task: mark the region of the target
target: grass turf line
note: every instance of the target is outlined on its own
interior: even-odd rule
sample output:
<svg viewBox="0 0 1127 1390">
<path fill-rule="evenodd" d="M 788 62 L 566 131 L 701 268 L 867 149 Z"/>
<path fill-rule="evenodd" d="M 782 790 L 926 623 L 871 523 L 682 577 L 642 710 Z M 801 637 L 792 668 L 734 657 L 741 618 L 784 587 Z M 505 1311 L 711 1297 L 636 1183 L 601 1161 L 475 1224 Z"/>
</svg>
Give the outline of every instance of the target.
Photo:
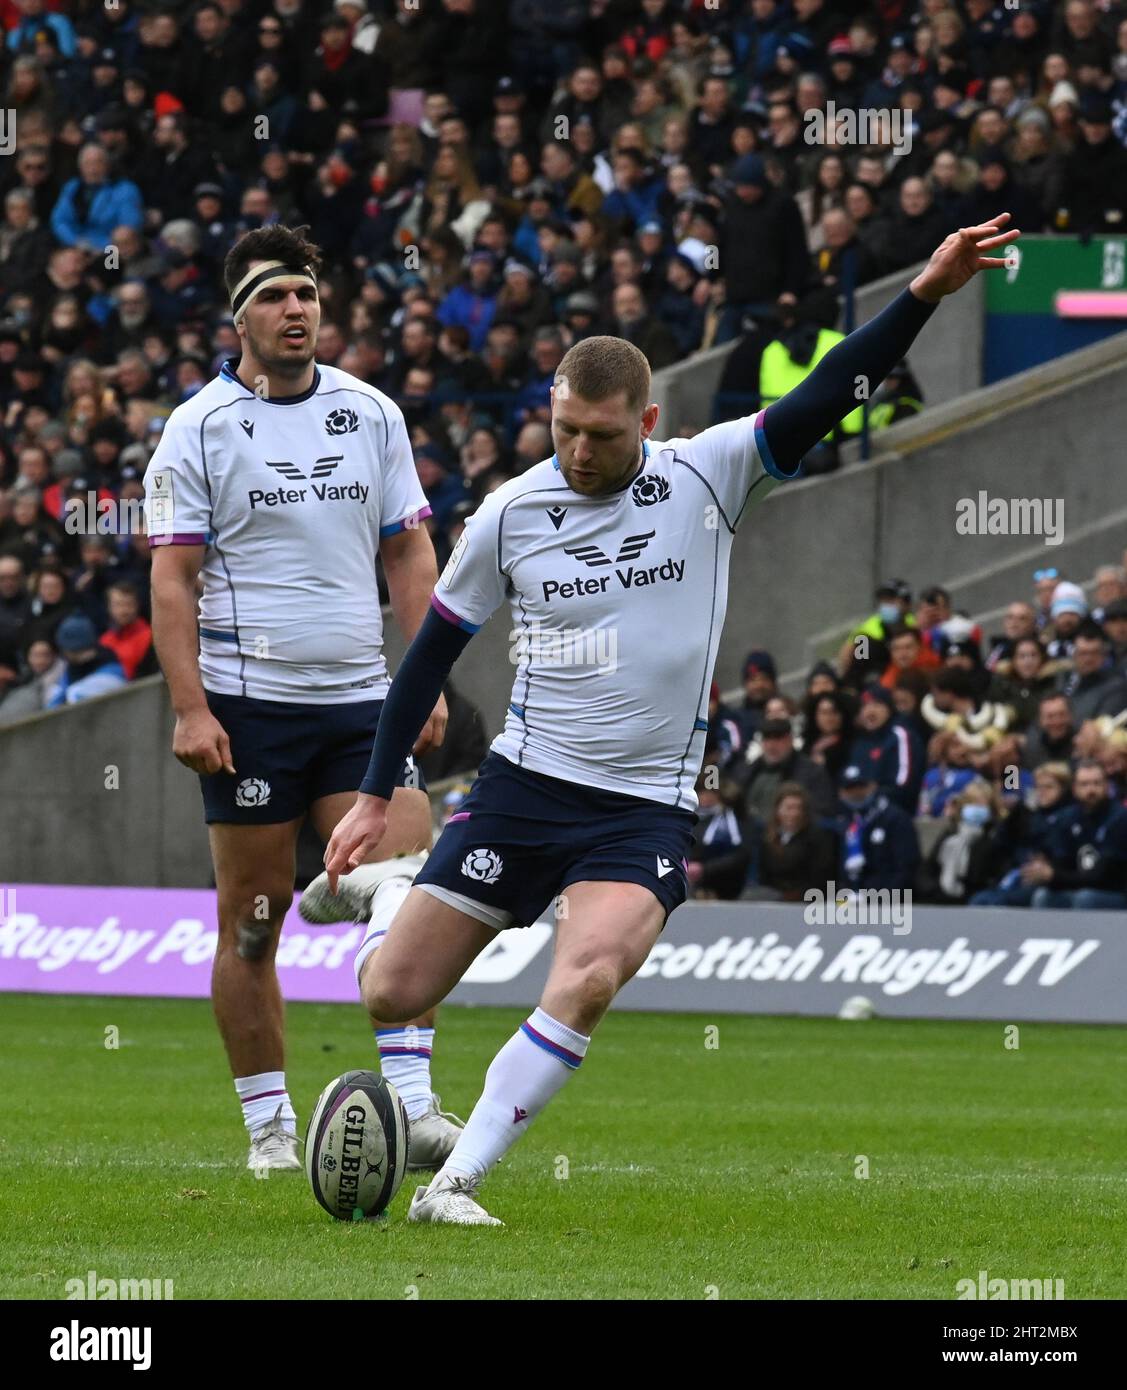
<svg viewBox="0 0 1127 1390">
<path fill-rule="evenodd" d="M 613 1014 L 601 1025 L 584 1066 L 482 1189 L 485 1206 L 508 1223 L 503 1231 L 417 1227 L 404 1220 L 415 1181 L 409 1174 L 385 1223 L 336 1224 L 315 1204 L 301 1173 L 258 1180 L 244 1169 L 247 1137 L 207 1002 L 7 995 L 0 1002 L 0 1092 L 5 1100 L 0 1152 L 0 1285 L 6 1298 L 62 1298 L 71 1277 L 173 1279 L 177 1298 L 953 1298 L 960 1277 L 1064 1278 L 1067 1299 L 1127 1297 L 1120 1240 L 1127 1211 L 1127 1122 L 1123 1102 L 1127 1031 L 1107 1028 L 1022 1024 L 1018 1050 L 1005 1049 L 1002 1024 Z M 377 1060 L 358 1007 L 289 1005 L 287 1078 L 303 1132 L 314 1098 L 333 1075 Z M 440 1013 L 434 1076 L 445 1107 L 468 1116 L 488 1062 L 525 1015 L 522 1011 L 449 1008 Z M 707 1025 L 719 1026 L 718 1048 L 706 1048 Z M 105 1029 L 120 1030 L 120 1047 L 106 1049 Z M 863 1155 L 871 1176 L 855 1177 Z"/>
</svg>

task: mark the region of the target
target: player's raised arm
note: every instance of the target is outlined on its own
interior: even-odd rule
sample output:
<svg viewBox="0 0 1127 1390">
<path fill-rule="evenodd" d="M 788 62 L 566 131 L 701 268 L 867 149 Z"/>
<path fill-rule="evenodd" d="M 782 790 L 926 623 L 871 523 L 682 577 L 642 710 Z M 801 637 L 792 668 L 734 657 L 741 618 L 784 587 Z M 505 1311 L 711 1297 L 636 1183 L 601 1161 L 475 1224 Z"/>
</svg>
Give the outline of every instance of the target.
<svg viewBox="0 0 1127 1390">
<path fill-rule="evenodd" d="M 983 253 L 1007 245 L 1020 237 L 1019 229 L 1003 230 L 1011 215 L 1006 212 L 986 223 L 951 233 L 934 253 L 923 271 L 884 310 L 833 348 L 803 382 L 766 409 L 757 421 L 757 443 L 775 477 L 793 474 L 805 454 L 858 405 L 857 386 L 859 377 L 868 382 L 870 394 L 906 353 L 941 299 L 961 289 L 980 270 L 1005 266 L 1005 257 L 991 257 Z"/>
</svg>

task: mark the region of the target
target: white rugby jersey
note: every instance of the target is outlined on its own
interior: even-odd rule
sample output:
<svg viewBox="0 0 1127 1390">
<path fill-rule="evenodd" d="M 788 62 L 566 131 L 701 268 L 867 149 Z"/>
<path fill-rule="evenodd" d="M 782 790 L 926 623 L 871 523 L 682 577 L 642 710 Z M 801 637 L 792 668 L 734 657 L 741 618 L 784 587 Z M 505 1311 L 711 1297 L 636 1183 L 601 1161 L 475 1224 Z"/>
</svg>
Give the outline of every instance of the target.
<svg viewBox="0 0 1127 1390">
<path fill-rule="evenodd" d="M 541 463 L 489 495 L 470 519 L 435 589 L 433 606 L 445 618 L 473 632 L 508 598 L 514 621 L 511 654 L 518 670 L 504 729 L 491 746 L 514 764 L 558 778 L 690 809 L 697 807 L 694 786 L 705 748 L 710 684 L 726 610 L 729 555 L 735 530 L 743 516 L 785 477 L 770 458 L 759 414 L 706 429 L 694 438 L 647 444 L 641 471 L 626 487 L 610 496 L 588 497 L 570 490 L 555 459 Z"/>
<path fill-rule="evenodd" d="M 303 395 L 277 400 L 262 399 L 235 377 L 236 360 L 226 362 L 218 377 L 172 413 L 146 472 L 146 517 L 151 544 L 206 544 L 199 611 L 201 679 L 206 690 L 287 702 L 342 703 L 380 698 L 388 689 L 376 568 L 379 541 L 430 514 L 416 471 L 402 412 L 390 398 L 358 378 L 330 366 L 316 366 L 312 387 Z"/>
</svg>

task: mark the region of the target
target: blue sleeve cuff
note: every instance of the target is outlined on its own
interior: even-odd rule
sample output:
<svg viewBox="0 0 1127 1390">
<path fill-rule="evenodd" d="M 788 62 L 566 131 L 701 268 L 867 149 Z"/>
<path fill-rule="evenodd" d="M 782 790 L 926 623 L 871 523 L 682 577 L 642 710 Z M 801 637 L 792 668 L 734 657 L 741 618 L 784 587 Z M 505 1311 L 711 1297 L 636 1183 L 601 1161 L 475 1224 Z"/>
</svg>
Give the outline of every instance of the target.
<svg viewBox="0 0 1127 1390">
<path fill-rule="evenodd" d="M 781 470 L 773 457 L 763 424 L 766 410 L 761 410 L 755 418 L 754 427 L 755 444 L 764 468 L 768 475 L 780 481 L 792 480 L 798 476 L 801 468 L 801 459 L 790 473 Z"/>
</svg>

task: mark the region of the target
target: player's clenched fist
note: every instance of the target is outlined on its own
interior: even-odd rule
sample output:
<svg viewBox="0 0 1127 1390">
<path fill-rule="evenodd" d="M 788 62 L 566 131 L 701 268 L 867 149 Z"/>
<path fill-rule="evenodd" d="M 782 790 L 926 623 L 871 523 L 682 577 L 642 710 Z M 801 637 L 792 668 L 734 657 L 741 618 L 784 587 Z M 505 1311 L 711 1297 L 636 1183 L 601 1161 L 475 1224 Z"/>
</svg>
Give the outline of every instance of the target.
<svg viewBox="0 0 1127 1390">
<path fill-rule="evenodd" d="M 380 843 L 386 831 L 388 802 L 382 798 L 360 793 L 354 806 L 337 825 L 326 848 L 324 862 L 328 874 L 330 891 L 335 895 L 340 874 L 349 872 L 368 860 Z"/>
<path fill-rule="evenodd" d="M 223 770 L 230 774 L 235 773 L 228 734 L 207 708 L 178 717 L 174 731 L 173 750 L 175 757 L 191 770 L 201 774 L 213 774 Z"/>
</svg>

